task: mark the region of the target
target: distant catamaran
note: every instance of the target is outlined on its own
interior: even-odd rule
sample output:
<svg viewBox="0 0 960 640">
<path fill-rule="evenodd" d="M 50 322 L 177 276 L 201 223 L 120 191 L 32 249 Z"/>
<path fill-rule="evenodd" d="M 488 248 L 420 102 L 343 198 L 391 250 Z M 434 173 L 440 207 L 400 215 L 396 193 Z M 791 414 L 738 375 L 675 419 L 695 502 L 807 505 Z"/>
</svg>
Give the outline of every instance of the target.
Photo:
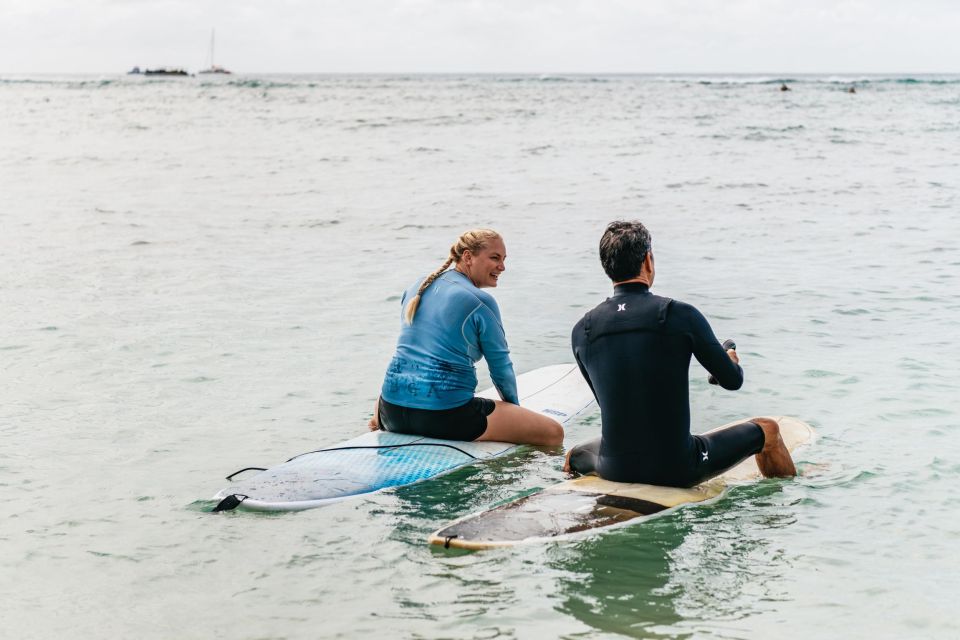
<svg viewBox="0 0 960 640">
<path fill-rule="evenodd" d="M 199 71 L 200 74 L 231 74 L 232 72 L 214 63 L 215 35 L 215 31 L 211 29 L 210 52 L 210 67 L 206 69 Z"/>
</svg>

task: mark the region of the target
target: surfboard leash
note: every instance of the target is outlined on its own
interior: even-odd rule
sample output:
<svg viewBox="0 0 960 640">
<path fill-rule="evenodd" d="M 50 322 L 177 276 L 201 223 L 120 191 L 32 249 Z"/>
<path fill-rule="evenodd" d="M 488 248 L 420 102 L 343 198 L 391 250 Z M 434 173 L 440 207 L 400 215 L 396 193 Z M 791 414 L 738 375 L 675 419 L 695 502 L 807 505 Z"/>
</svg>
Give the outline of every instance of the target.
<svg viewBox="0 0 960 640">
<path fill-rule="evenodd" d="M 408 443 L 389 445 L 361 445 L 331 448 L 312 451 L 297 455 L 287 460 L 289 462 L 303 456 L 318 453 L 347 450 L 370 449 L 394 449 L 419 446 L 428 447 L 444 447 L 452 449 L 469 457 L 475 460 L 479 458 L 460 448 L 453 445 L 442 443 L 425 443 L 415 442 L 413 443 Z"/>
<path fill-rule="evenodd" d="M 236 471 L 225 477 L 225 480 L 232 481 L 234 477 L 244 472 L 253 470 L 256 471 L 263 471 L 267 470 L 266 468 L 256 467 L 247 467 Z"/>
<path fill-rule="evenodd" d="M 360 449 L 391 449 L 414 446 L 431 446 L 451 448 L 473 459 L 479 459 L 479 458 L 455 446 L 441 443 L 402 443 L 404 444 L 386 445 L 362 445 L 332 448 L 317 450 L 300 454 L 289 459 L 285 462 L 289 462 L 295 459 L 309 454 L 333 451 Z M 259 467 L 246 467 L 225 476 L 226 480 L 231 481 L 238 475 L 247 471 L 267 471 L 267 468 Z"/>
</svg>

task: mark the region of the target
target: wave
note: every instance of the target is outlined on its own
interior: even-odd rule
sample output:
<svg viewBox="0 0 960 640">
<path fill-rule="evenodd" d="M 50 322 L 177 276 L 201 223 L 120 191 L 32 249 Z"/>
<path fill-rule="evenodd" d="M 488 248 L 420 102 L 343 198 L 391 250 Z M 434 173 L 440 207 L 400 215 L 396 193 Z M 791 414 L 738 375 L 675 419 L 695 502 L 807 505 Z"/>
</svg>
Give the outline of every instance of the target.
<svg viewBox="0 0 960 640">
<path fill-rule="evenodd" d="M 554 75 L 542 74 L 523 74 L 509 75 L 487 74 L 478 74 L 473 76 L 467 76 L 464 78 L 490 79 L 495 82 L 512 83 L 552 83 L 556 84 L 571 83 L 607 83 L 617 78 L 615 76 L 594 75 L 586 74 L 558 74 Z"/>
<path fill-rule="evenodd" d="M 230 86 L 228 87 L 262 89 L 292 89 L 315 88 L 322 85 L 314 81 L 306 82 L 289 82 L 250 78 L 244 79 L 237 79 L 224 82 L 203 82 L 200 86 L 207 87 Z"/>
<path fill-rule="evenodd" d="M 51 86 L 62 86 L 72 88 L 90 88 L 105 87 L 117 84 L 119 82 L 116 78 L 79 79 L 75 79 L 28 77 L 12 77 L 4 78 L 0 77 L 0 86 L 5 85 L 28 85 Z"/>
<path fill-rule="evenodd" d="M 859 75 L 788 76 L 700 76 L 696 77 L 670 76 L 661 77 L 666 81 L 694 83 L 705 85 L 776 85 L 781 84 L 794 85 L 859 85 L 951 85 L 960 84 L 960 76 L 949 75 L 907 76 Z"/>
</svg>

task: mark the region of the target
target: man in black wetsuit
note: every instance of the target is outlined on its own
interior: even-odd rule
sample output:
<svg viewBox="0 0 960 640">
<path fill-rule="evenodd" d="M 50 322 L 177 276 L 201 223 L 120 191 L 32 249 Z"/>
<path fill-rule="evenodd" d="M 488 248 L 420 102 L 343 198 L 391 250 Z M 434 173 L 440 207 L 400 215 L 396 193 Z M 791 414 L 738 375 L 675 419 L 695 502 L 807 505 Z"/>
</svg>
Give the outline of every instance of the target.
<svg viewBox="0 0 960 640">
<path fill-rule="evenodd" d="M 691 487 L 726 470 L 755 453 L 761 473 L 767 477 L 790 477 L 797 473 L 780 434 L 776 420 L 759 418 L 707 435 L 690 435 L 688 372 L 692 354 L 724 389 L 737 390 L 744 381 L 736 350 L 724 350 L 703 315 L 692 305 L 650 294 L 655 272 L 649 231 L 639 222 L 615 221 L 608 226 L 600 242 L 600 261 L 614 285 L 614 295 L 586 314 L 575 326 L 571 337 L 574 355 L 601 408 L 602 438 L 576 446 L 568 454 L 564 470 L 581 474 L 594 473 L 613 481 Z"/>
</svg>

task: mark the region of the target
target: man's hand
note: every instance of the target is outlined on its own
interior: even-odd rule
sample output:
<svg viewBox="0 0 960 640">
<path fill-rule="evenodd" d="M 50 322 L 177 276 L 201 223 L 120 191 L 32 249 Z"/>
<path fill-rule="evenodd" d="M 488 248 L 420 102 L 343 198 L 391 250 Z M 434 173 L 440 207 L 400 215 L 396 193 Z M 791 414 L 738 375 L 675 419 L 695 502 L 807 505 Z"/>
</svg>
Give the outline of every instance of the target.
<svg viewBox="0 0 960 640">
<path fill-rule="evenodd" d="M 734 363 L 739 364 L 739 358 L 736 349 L 736 343 L 729 339 L 724 341 L 723 346 L 727 347 L 726 352 L 728 356 Z M 714 385 L 720 384 L 714 375 L 710 374 L 708 378 L 708 383 Z"/>
</svg>

